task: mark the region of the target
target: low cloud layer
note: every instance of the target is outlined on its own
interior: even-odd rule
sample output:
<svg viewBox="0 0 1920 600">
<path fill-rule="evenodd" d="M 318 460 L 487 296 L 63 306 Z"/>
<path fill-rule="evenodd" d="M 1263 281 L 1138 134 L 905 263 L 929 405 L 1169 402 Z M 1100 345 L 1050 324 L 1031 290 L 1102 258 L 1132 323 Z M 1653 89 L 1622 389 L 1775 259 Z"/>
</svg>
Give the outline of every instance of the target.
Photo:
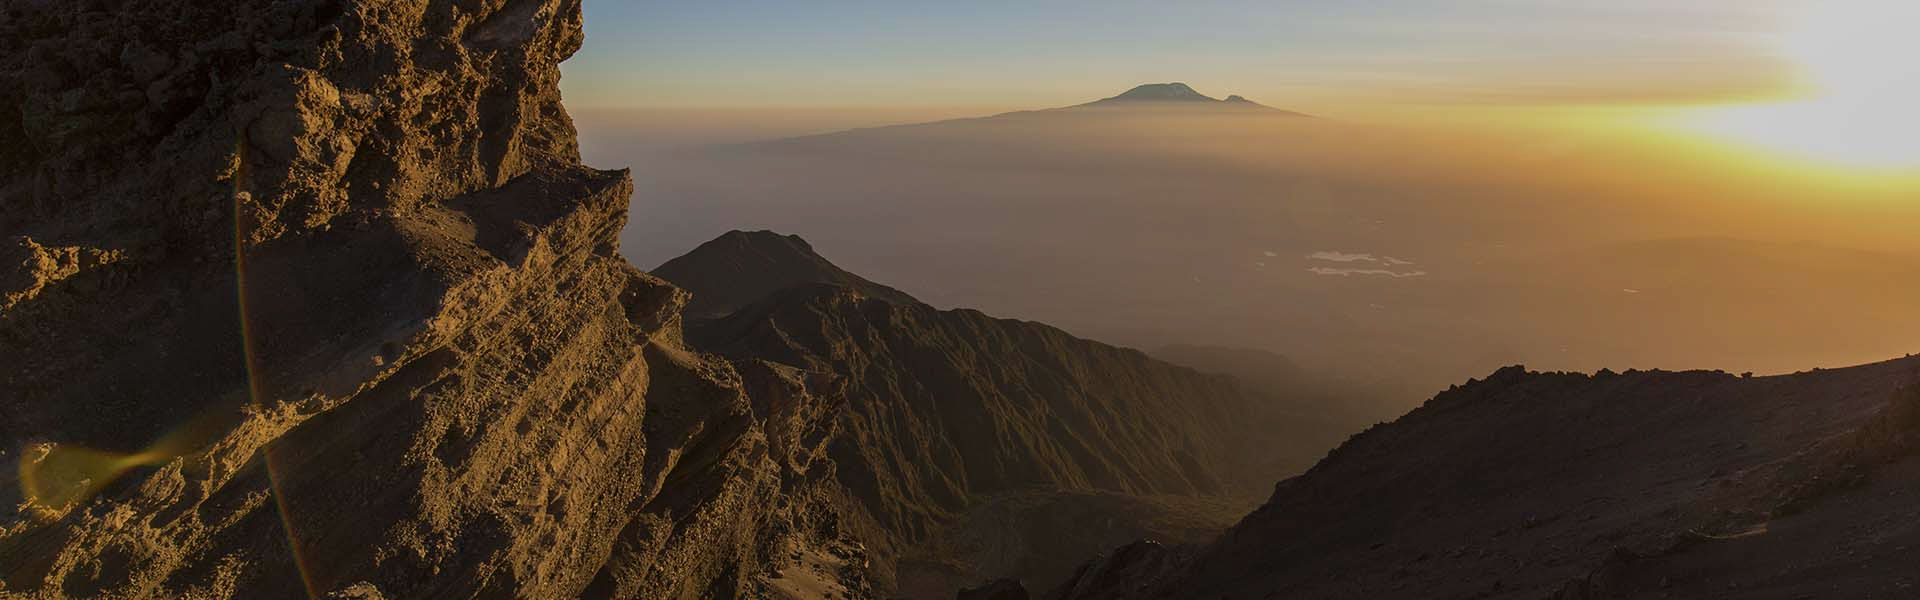
<svg viewBox="0 0 1920 600">
<path fill-rule="evenodd" d="M 1316 251 L 1306 256 L 1310 260 L 1346 264 L 1366 264 L 1390 267 L 1413 265 L 1415 262 L 1388 256 L 1379 256 L 1369 253 L 1353 253 L 1338 251 Z M 1326 276 L 1380 276 L 1396 278 L 1408 278 L 1426 276 L 1427 272 L 1423 270 L 1403 271 L 1387 268 L 1340 268 L 1324 266 L 1314 266 L 1306 269 L 1314 274 Z"/>
<path fill-rule="evenodd" d="M 1328 276 L 1380 276 L 1396 278 L 1410 278 L 1427 276 L 1427 271 L 1412 271 L 1402 272 L 1383 269 L 1363 269 L 1320 267 L 1311 267 L 1306 270 L 1317 275 Z"/>
</svg>

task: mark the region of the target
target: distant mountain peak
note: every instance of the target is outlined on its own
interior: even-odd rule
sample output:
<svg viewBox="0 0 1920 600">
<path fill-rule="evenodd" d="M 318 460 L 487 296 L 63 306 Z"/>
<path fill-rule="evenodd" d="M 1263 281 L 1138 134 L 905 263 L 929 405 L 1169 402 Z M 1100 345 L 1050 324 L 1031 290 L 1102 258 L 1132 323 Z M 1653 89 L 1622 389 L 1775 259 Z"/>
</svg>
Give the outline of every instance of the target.
<svg viewBox="0 0 1920 600">
<path fill-rule="evenodd" d="M 788 251 L 804 255 L 817 256 L 811 245 L 798 235 L 784 234 L 767 230 L 756 230 L 750 231 L 737 229 L 726 232 L 712 241 L 721 245 L 755 247 L 765 250 Z"/>
<path fill-rule="evenodd" d="M 1219 100 L 1200 93 L 1184 83 L 1178 82 L 1169 83 L 1155 83 L 1139 85 L 1119 95 L 1106 99 L 1106 101 L 1122 100 L 1129 101 L 1184 101 L 1219 102 Z"/>
<path fill-rule="evenodd" d="M 747 231 L 733 230 L 701 245 L 687 254 L 656 267 L 651 273 L 694 294 L 685 313 L 694 318 L 711 318 L 723 316 L 780 290 L 808 284 L 824 284 L 849 289 L 862 295 L 897 303 L 918 304 L 913 297 L 896 289 L 867 280 L 840 268 L 818 254 L 808 242 L 796 235 L 785 235 L 770 231 Z"/>
<path fill-rule="evenodd" d="M 1182 82 L 1140 84 L 1118 95 L 1077 106 L 1106 108 L 1151 106 L 1156 107 L 1193 107 L 1244 109 L 1256 109 L 1289 115 L 1304 116 L 1288 111 L 1281 111 L 1252 101 L 1240 95 L 1230 95 L 1224 100 L 1205 95 Z"/>
</svg>

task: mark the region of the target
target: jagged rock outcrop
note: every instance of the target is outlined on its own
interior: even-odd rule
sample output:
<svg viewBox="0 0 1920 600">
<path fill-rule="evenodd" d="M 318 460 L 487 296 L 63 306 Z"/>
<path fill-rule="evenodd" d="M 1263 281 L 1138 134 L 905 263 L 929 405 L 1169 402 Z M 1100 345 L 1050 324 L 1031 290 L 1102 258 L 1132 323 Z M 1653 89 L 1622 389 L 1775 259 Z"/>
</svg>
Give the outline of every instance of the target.
<svg viewBox="0 0 1920 600">
<path fill-rule="evenodd" d="M 559 101 L 557 65 L 582 42 L 578 0 L 184 2 L 16 2 L 0 21 L 0 224 L 5 240 L 0 309 L 0 461 L 0 593 L 40 597 L 742 597 L 762 589 L 767 556 L 797 537 L 820 545 L 838 540 L 820 434 L 832 409 L 799 378 L 776 367 L 739 366 L 686 350 L 679 329 L 685 293 L 626 264 L 616 251 L 631 185 L 625 173 L 580 166 L 572 126 Z M 847 545 L 850 568 L 836 581 L 860 589 L 859 548 Z M 749 398 L 749 386 L 779 399 Z"/>
<path fill-rule="evenodd" d="M 1914 593 L 1913 560 L 1919 556 L 1920 419 L 1920 358 L 1854 367 L 1754 379 L 1715 372 L 1534 373 L 1515 367 L 1442 393 L 1400 420 L 1357 435 L 1304 475 L 1279 483 L 1271 499 L 1209 547 L 1134 569 L 1102 558 L 1052 598 L 1411 598 L 1900 597 Z"/>
<path fill-rule="evenodd" d="M 1262 401 L 1232 380 L 1160 362 L 1139 352 L 1084 340 L 1043 324 L 993 318 L 972 310 L 938 310 L 832 266 L 798 238 L 765 232 L 732 232 L 654 271 L 700 297 L 713 293 L 732 306 L 753 290 L 762 295 L 722 318 L 689 322 L 687 337 L 695 347 L 738 360 L 769 361 L 834 381 L 838 436 L 828 442 L 836 481 L 854 503 L 858 536 L 875 551 L 875 578 L 905 597 L 952 598 L 957 586 L 995 577 L 1023 578 L 1030 585 L 1050 586 L 1069 573 L 1077 557 L 1145 534 L 1203 542 L 1251 504 L 1232 501 L 1264 493 L 1288 465 L 1303 465 L 1311 456 L 1276 462 L 1272 455 L 1296 450 L 1261 418 Z M 766 269 L 750 265 L 809 265 L 804 269 Z M 741 273 L 737 280 L 706 276 L 714 272 Z"/>
</svg>

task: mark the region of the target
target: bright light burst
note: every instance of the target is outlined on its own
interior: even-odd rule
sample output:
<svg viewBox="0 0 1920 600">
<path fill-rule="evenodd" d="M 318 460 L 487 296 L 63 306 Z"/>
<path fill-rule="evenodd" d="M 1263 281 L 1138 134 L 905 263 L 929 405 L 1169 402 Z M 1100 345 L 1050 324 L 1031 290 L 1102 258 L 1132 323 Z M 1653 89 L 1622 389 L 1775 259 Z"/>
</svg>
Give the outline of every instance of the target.
<svg viewBox="0 0 1920 600">
<path fill-rule="evenodd" d="M 1689 126 L 1726 139 L 1819 161 L 1871 168 L 1920 168 L 1920 89 L 1920 8 L 1920 0 L 1807 0 L 1807 4 L 1793 15 L 1791 29 L 1782 41 L 1780 50 L 1797 65 L 1809 96 L 1788 102 L 1721 107 L 1700 111 L 1687 120 Z"/>
</svg>

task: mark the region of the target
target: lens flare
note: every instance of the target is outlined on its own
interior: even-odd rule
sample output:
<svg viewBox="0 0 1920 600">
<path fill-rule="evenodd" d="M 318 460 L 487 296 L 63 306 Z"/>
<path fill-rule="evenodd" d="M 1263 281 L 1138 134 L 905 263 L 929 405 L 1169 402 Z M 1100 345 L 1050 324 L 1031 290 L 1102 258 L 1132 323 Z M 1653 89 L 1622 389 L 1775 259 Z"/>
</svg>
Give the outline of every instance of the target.
<svg viewBox="0 0 1920 600">
<path fill-rule="evenodd" d="M 130 455 L 81 447 L 45 443 L 27 448 L 18 465 L 19 482 L 29 505 L 46 516 L 58 516 L 82 501 L 93 496 L 124 473 L 136 467 L 163 464 L 181 454 L 157 446 Z"/>
<path fill-rule="evenodd" d="M 29 505 L 44 515 L 57 516 L 95 495 L 127 472 L 138 467 L 163 465 L 176 459 L 193 455 L 233 424 L 238 415 L 230 411 L 212 410 L 199 415 L 176 427 L 142 450 L 130 453 L 109 451 L 74 445 L 43 443 L 28 447 L 17 465 L 20 484 Z"/>
<path fill-rule="evenodd" d="M 233 227 L 233 249 L 237 313 L 242 349 L 248 400 L 256 407 L 269 408 L 256 346 L 256 337 L 252 323 L 253 314 L 249 309 L 247 250 L 249 238 L 246 215 L 251 195 L 244 187 L 250 176 L 245 134 L 236 132 L 234 156 L 235 164 L 231 190 Z M 270 444 L 261 450 L 273 498 L 296 570 L 301 578 L 302 588 L 309 598 L 319 598 L 319 594 L 287 503 L 283 471 Z"/>
<path fill-rule="evenodd" d="M 1909 31 L 1920 19 L 1920 2 L 1909 0 L 1834 0 L 1812 3 L 1790 18 L 1794 28 L 1781 40 L 1778 50 L 1795 64 L 1808 97 L 1793 101 L 1712 108 L 1695 112 L 1686 119 L 1686 126 L 1711 136 L 1814 161 L 1882 170 L 1920 168 L 1920 63 L 1920 39 Z"/>
</svg>

